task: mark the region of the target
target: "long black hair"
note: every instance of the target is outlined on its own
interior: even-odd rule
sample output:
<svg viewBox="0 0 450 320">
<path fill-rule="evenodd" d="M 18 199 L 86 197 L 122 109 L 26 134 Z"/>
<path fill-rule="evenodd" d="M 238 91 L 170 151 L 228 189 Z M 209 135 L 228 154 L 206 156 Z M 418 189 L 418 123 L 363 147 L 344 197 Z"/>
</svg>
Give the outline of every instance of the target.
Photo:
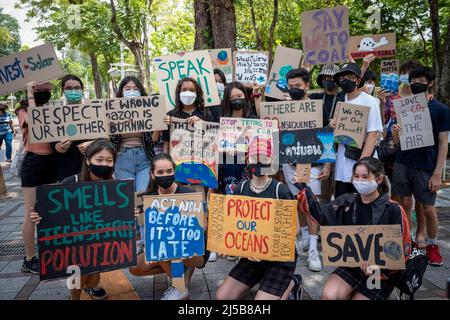
<svg viewBox="0 0 450 320">
<path fill-rule="evenodd" d="M 231 100 L 231 91 L 235 88 L 243 92 L 245 97 L 245 105 L 243 111 L 243 118 L 247 118 L 253 114 L 252 108 L 248 92 L 244 86 L 239 82 L 232 82 L 226 86 L 224 93 L 223 99 L 221 103 L 222 117 L 231 117 L 233 112 L 230 102 Z"/>
<path fill-rule="evenodd" d="M 175 173 L 175 169 L 176 165 L 175 163 L 170 155 L 165 153 L 161 153 L 161 154 L 156 155 L 151 162 L 150 173 L 154 174 L 155 170 L 155 163 L 160 160 L 166 160 L 172 163 L 173 169 Z M 152 193 L 156 191 L 158 186 L 156 182 L 153 178 L 150 181 L 146 192 L 148 193 Z"/>
<path fill-rule="evenodd" d="M 222 70 L 215 68 L 213 71 L 214 75 L 218 74 L 222 82 L 226 87 L 227 83 L 225 75 Z"/>
<path fill-rule="evenodd" d="M 383 163 L 379 160 L 375 158 L 371 157 L 364 157 L 359 160 L 354 164 L 353 169 L 353 175 L 354 175 L 357 167 L 362 165 L 366 167 L 367 168 L 369 173 L 374 174 L 376 178 L 377 177 L 381 175 L 383 176 L 383 181 L 379 184 L 378 189 L 379 193 L 381 194 L 388 193 L 389 191 L 389 184 L 387 176 L 386 176 Z"/>
<path fill-rule="evenodd" d="M 141 93 L 141 96 L 147 96 L 147 93 L 144 87 L 138 78 L 137 78 L 133 76 L 128 76 L 121 80 L 118 89 L 116 93 L 116 97 L 118 98 L 122 98 L 123 96 L 123 90 L 127 83 L 131 81 L 135 83 Z"/>
<path fill-rule="evenodd" d="M 187 77 L 180 79 L 177 84 L 175 94 L 175 109 L 177 114 L 181 113 L 183 109 L 183 104 L 180 99 L 181 88 L 184 82 L 191 82 L 194 84 L 196 92 L 196 100 L 194 101 L 194 105 L 196 109 L 204 110 L 205 103 L 204 100 L 204 94 L 202 89 L 198 82 L 194 79 L 190 77 Z"/>
<path fill-rule="evenodd" d="M 74 80 L 79 82 L 82 90 L 84 90 L 84 85 L 81 79 L 77 76 L 70 74 L 66 74 L 61 80 L 61 91 L 64 92 L 64 87 L 66 82 L 70 80 Z"/>
<path fill-rule="evenodd" d="M 86 160 L 90 160 L 94 155 L 103 150 L 108 150 L 113 156 L 114 167 L 116 163 L 117 154 L 116 150 L 113 145 L 110 141 L 106 139 L 101 138 L 94 141 L 86 148 L 85 155 L 85 159 L 82 164 L 81 177 L 82 181 L 91 181 L 91 180 Z M 112 176 L 108 178 L 109 180 Z"/>
</svg>

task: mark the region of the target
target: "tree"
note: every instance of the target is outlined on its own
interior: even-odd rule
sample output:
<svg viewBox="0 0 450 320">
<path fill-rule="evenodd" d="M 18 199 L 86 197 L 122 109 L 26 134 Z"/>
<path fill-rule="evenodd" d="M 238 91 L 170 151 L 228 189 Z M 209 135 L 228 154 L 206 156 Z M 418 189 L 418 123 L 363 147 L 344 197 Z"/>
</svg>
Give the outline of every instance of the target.
<svg viewBox="0 0 450 320">
<path fill-rule="evenodd" d="M 21 46 L 20 34 L 19 33 L 20 28 L 17 19 L 7 14 L 1 12 L 4 10 L 0 7 L 0 56 L 4 56 L 19 51 Z"/>
</svg>

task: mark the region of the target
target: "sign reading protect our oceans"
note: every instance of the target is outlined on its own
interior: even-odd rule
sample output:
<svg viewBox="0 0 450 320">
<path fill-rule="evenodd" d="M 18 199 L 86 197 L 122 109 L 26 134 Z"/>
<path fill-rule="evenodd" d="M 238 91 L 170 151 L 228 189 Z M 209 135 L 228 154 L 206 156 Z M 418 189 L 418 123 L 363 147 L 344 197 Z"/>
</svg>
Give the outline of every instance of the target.
<svg viewBox="0 0 450 320">
<path fill-rule="evenodd" d="M 22 52 L 12 54 L 8 56 L 0 58 L 0 96 L 21 90 L 26 88 L 26 84 L 30 82 L 35 82 L 42 83 L 59 77 L 64 75 L 53 47 L 49 44 L 44 44 Z"/>
</svg>

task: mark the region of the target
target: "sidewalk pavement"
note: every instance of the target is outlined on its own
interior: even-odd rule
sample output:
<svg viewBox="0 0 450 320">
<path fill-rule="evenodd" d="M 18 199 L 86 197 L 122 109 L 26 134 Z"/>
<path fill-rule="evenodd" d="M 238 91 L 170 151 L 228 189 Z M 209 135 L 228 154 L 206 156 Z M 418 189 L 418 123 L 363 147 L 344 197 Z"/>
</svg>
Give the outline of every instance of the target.
<svg viewBox="0 0 450 320">
<path fill-rule="evenodd" d="M 66 279 L 43 282 L 39 282 L 39 276 L 20 272 L 24 253 L 21 234 L 21 229 L 24 210 L 23 199 L 20 187 L 20 179 L 9 175 L 10 164 L 3 162 L 1 166 L 5 177 L 8 194 L 8 198 L 0 198 L 0 300 L 67 300 L 69 295 L 66 285 Z M 439 232 L 439 243 L 444 260 L 444 265 L 440 267 L 428 266 L 423 284 L 416 295 L 416 300 L 441 300 L 446 299 L 446 287 L 447 279 L 450 275 L 450 187 L 439 191 L 437 204 L 440 223 Z M 215 262 L 210 262 L 206 264 L 205 268 L 196 270 L 192 278 L 189 289 L 191 300 L 213 300 L 218 287 L 232 268 L 238 262 L 220 258 Z M 297 263 L 296 273 L 300 273 L 304 281 L 304 300 L 316 300 L 321 298 L 322 289 L 326 280 L 335 268 L 325 266 L 321 272 L 310 272 L 307 267 L 307 252 L 302 252 Z M 124 268 L 124 273 L 141 299 L 148 300 L 157 300 L 161 298 L 168 285 L 167 278 L 164 274 L 142 277 L 137 277 L 130 274 L 128 270 Z M 13 156 L 18 147 L 20 135 L 13 142 Z M 252 299 L 257 290 L 256 286 L 244 299 Z"/>
</svg>

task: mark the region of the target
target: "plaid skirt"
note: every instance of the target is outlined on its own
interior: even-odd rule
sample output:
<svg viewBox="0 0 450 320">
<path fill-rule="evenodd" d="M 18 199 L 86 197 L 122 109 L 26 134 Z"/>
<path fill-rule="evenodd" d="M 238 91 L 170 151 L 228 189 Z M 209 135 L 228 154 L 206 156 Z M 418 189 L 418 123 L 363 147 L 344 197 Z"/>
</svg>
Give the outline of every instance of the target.
<svg viewBox="0 0 450 320">
<path fill-rule="evenodd" d="M 394 287 L 392 279 L 384 280 L 380 280 L 380 289 L 369 289 L 367 286 L 367 279 L 370 278 L 362 272 L 360 268 L 339 267 L 332 273 L 337 275 L 341 278 L 353 288 L 358 292 L 366 297 L 371 300 L 387 300 L 394 289 Z"/>
</svg>

